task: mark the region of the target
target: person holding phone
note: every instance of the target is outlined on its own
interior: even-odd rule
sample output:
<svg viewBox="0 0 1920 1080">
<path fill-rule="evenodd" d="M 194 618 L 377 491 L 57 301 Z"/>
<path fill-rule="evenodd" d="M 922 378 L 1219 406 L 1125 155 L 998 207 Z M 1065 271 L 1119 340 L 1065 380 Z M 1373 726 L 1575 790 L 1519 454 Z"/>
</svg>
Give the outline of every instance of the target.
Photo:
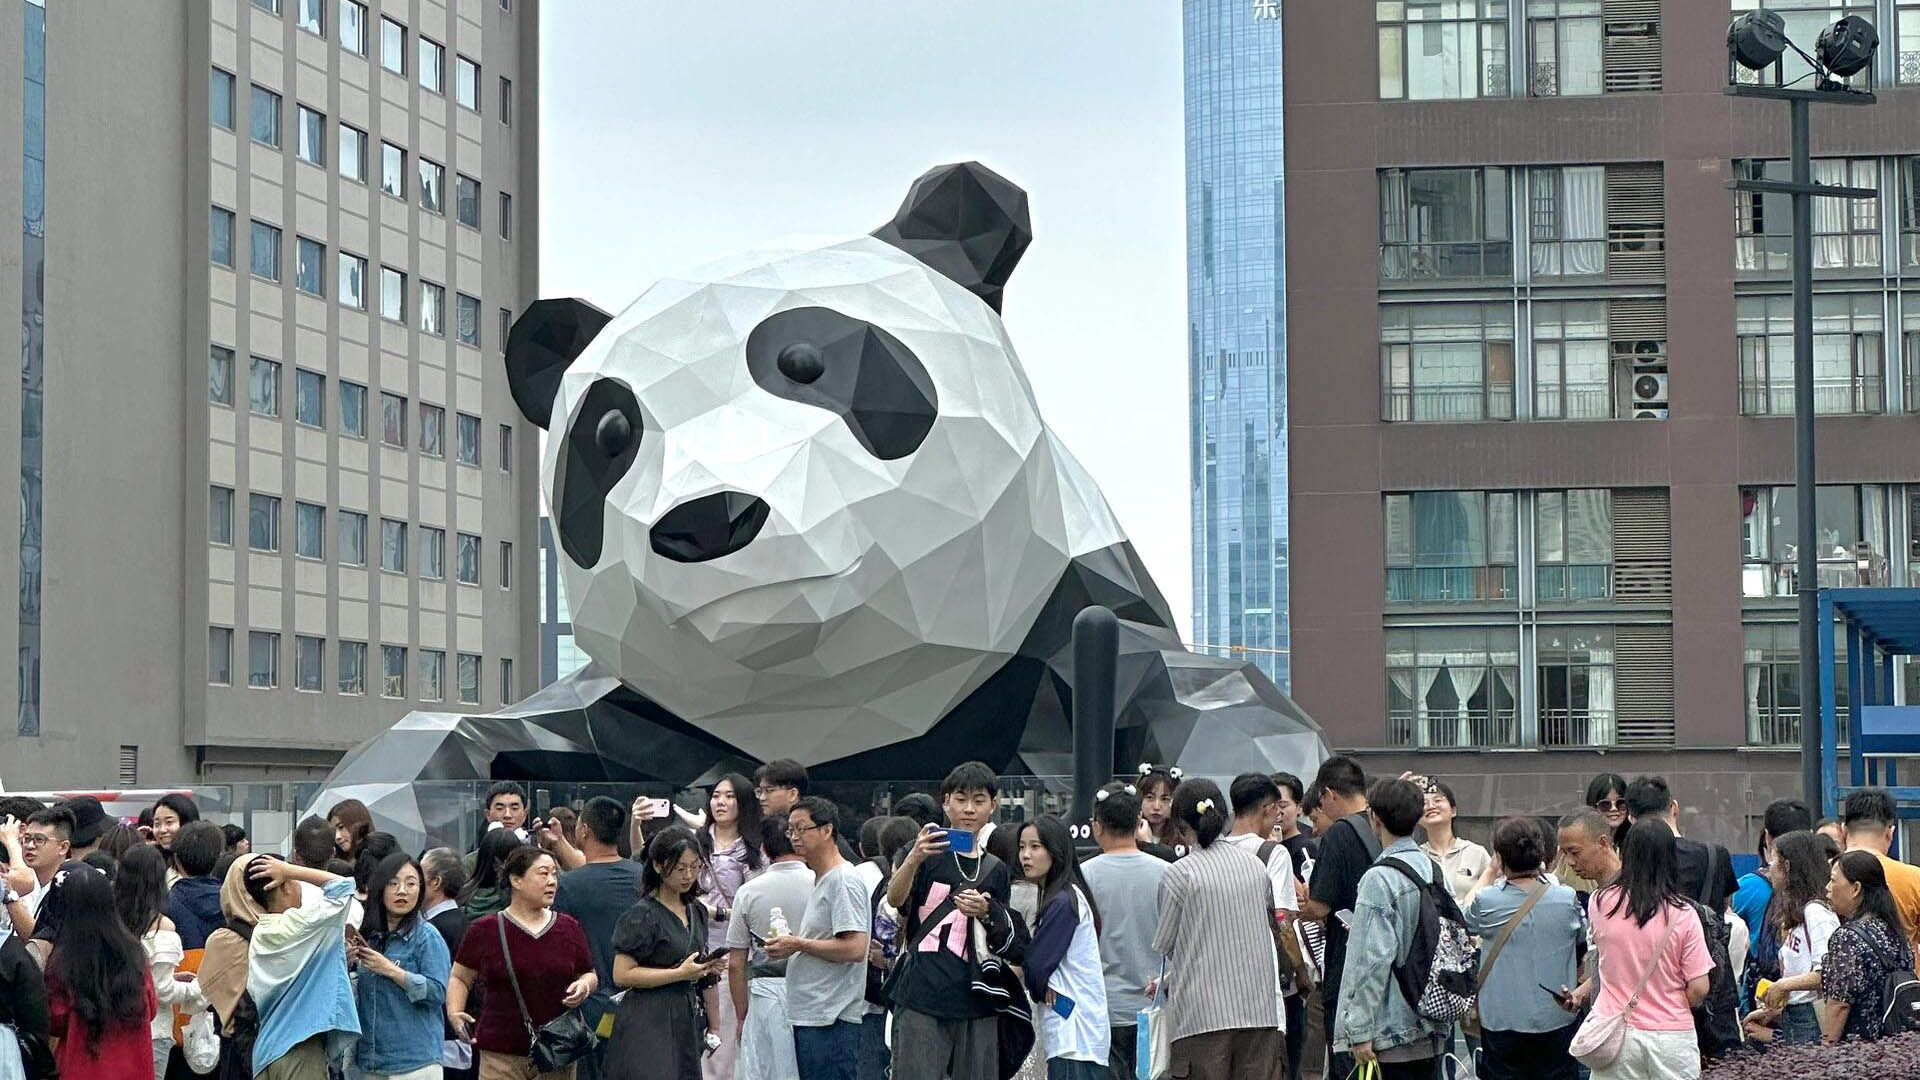
<svg viewBox="0 0 1920 1080">
<path fill-rule="evenodd" d="M 1110 1031 L 1107 1022 L 1107 998 L 1099 944 L 1100 916 L 1078 862 L 1067 826 L 1057 817 L 1048 814 L 1022 826 L 1019 832 L 1019 858 L 1024 877 L 1039 889 L 1038 910 L 1023 972 L 1027 992 L 1041 1011 L 1048 1080 L 1103 1080 L 1108 1074 Z"/>
<path fill-rule="evenodd" d="M 1585 937 L 1584 919 L 1574 889 L 1543 880 L 1546 840 L 1543 826 L 1532 818 L 1515 816 L 1497 822 L 1493 834 L 1494 855 L 1470 895 L 1464 911 L 1466 925 L 1480 940 L 1480 985 L 1477 999 L 1482 1029 L 1479 1068 L 1484 1080 L 1575 1080 L 1579 1067 L 1567 1050 L 1577 1026 L 1567 988 L 1577 984 L 1577 959 Z"/>
<path fill-rule="evenodd" d="M 711 998 L 726 959 L 706 951 L 708 915 L 697 899 L 699 875 L 703 864 L 698 840 L 690 830 L 675 825 L 656 834 L 646 850 L 643 883 L 645 895 L 623 915 L 614 933 L 613 980 L 626 993 L 618 1007 L 604 1061 L 608 1080 L 701 1080 L 703 1054 L 710 1048 L 710 1017 L 717 1015 Z"/>
<path fill-rule="evenodd" d="M 388 855 L 375 866 L 368 880 L 365 913 L 356 940 L 350 940 L 348 956 L 360 975 L 355 981 L 356 1001 L 364 1035 L 355 1046 L 355 1060 L 365 1080 L 407 1077 L 442 1065 L 443 1005 L 452 962 L 445 943 L 433 925 L 421 915 L 425 875 L 419 863 L 403 851 Z"/>
</svg>

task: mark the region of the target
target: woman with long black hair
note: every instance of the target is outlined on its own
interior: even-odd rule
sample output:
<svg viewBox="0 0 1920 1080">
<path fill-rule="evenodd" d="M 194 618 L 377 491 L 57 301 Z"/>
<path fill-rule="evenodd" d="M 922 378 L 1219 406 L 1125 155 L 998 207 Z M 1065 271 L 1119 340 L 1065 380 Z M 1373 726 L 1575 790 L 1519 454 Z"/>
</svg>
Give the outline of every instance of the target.
<svg viewBox="0 0 1920 1080">
<path fill-rule="evenodd" d="M 152 810 L 152 835 L 154 842 L 168 859 L 173 864 L 173 839 L 184 825 L 200 820 L 201 815 L 197 805 L 190 796 L 176 792 L 169 792 L 158 799 Z M 176 865 L 170 865 L 167 881 L 169 889 L 183 875 Z"/>
<path fill-rule="evenodd" d="M 751 781 L 741 774 L 726 774 L 712 786 L 708 801 L 707 824 L 697 831 L 705 864 L 699 878 L 700 898 L 708 912 L 707 949 L 725 951 L 727 926 L 739 886 L 762 871 L 767 860 L 759 842 L 762 824 L 762 808 Z M 722 1045 L 702 1060 L 705 1080 L 731 1080 L 738 1043 L 733 1038 L 722 1038 Z M 713 1018 L 716 1029 L 729 1034 L 737 1030 L 738 1023 L 723 972 L 722 982 L 715 994 L 719 1013 Z"/>
<path fill-rule="evenodd" d="M 1182 771 L 1176 767 L 1142 763 L 1136 785 L 1141 803 L 1143 824 L 1150 842 L 1181 853 L 1195 845 L 1195 836 L 1170 811 L 1175 790 L 1182 781 Z"/>
<path fill-rule="evenodd" d="M 1111 1040 L 1099 937 L 1100 917 L 1078 863 L 1067 826 L 1058 818 L 1048 814 L 1020 827 L 1018 857 L 1024 876 L 1038 887 L 1038 912 L 1023 970 L 1026 988 L 1035 1005 L 1041 1007 L 1048 1080 L 1101 1080 L 1108 1075 L 1108 1056 Z"/>
<path fill-rule="evenodd" d="M 123 927 L 140 941 L 158 1006 L 150 1027 L 156 1078 L 164 1076 L 174 1037 L 176 1011 L 188 1014 L 206 1005 L 194 974 L 175 975 L 179 964 L 186 958 L 182 941 L 172 921 L 162 913 L 168 896 L 165 884 L 167 861 L 153 846 L 143 845 L 127 851 L 112 882 L 117 913 Z"/>
<path fill-rule="evenodd" d="M 1822 1035 L 1814 1004 L 1821 981 L 1820 969 L 1832 934 L 1840 927 L 1840 919 L 1827 900 L 1832 871 L 1825 849 L 1826 839 L 1808 830 L 1788 832 L 1774 841 L 1768 876 L 1774 895 L 1767 912 L 1778 944 L 1779 977 L 1773 981 L 1747 1029 L 1750 1035 L 1787 1044 L 1817 1043 Z"/>
<path fill-rule="evenodd" d="M 103 874 L 83 864 L 69 863 L 57 873 L 45 904 L 59 907 L 58 931 L 45 970 L 52 1040 L 62 1080 L 126 1080 L 153 1072 L 155 1066 L 150 1027 L 158 1007 L 141 944 L 121 923 L 111 885 Z"/>
<path fill-rule="evenodd" d="M 1602 773 L 1595 776 L 1589 783 L 1586 789 L 1584 803 L 1601 814 L 1614 831 L 1613 841 L 1616 848 L 1623 847 L 1626 833 L 1629 826 L 1625 796 L 1627 781 L 1622 775 L 1611 773 Z"/>
<path fill-rule="evenodd" d="M 1712 965 L 1700 920 L 1677 892 L 1673 834 L 1664 822 L 1649 817 L 1633 824 L 1627 832 L 1619 878 L 1595 892 L 1589 900 L 1589 918 L 1599 958 L 1602 985 L 1592 1011 L 1595 1017 L 1624 1014 L 1625 1036 L 1622 1052 L 1611 1064 L 1591 1071 L 1592 1080 L 1690 1080 L 1700 1075 L 1700 1058 L 1690 1009 L 1705 998 Z M 1590 985 L 1583 985 L 1575 1000 L 1589 996 Z"/>
<path fill-rule="evenodd" d="M 402 851 L 382 858 L 367 880 L 365 912 L 360 928 L 361 943 L 349 945 L 348 958 L 359 969 L 354 991 L 362 1033 L 353 1053 L 362 1075 L 370 1080 L 410 1075 L 440 1065 L 444 1030 L 443 1005 L 452 961 L 440 933 L 420 915 L 425 876 L 418 862 Z"/>
<path fill-rule="evenodd" d="M 475 857 L 474 875 L 461 892 L 459 900 L 463 912 L 471 921 L 502 910 L 508 906 L 511 896 L 505 873 L 505 862 L 516 850 L 526 844 L 513 829 L 500 828 L 489 831 L 481 839 Z"/>
<path fill-rule="evenodd" d="M 608 1080 L 700 1080 L 704 1032 L 710 1030 L 701 1013 L 712 1015 L 712 997 L 725 959 L 704 963 L 700 959 L 708 939 L 706 911 L 697 898 L 702 847 L 692 833 L 676 825 L 656 834 L 646 850 L 643 883 L 644 897 L 623 916 L 614 934 L 614 983 L 627 991 L 618 1009 L 606 1059 Z M 800 912 L 788 916 L 797 925 Z"/>
</svg>

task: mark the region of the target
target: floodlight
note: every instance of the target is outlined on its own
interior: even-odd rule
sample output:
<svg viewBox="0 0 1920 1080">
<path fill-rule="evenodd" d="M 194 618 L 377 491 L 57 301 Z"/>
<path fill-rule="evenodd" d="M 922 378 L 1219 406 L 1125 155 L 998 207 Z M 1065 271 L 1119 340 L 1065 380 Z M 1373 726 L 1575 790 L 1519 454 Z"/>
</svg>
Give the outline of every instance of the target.
<svg viewBox="0 0 1920 1080">
<path fill-rule="evenodd" d="M 1762 9 L 1744 13 L 1732 21 L 1728 33 L 1728 49 L 1730 54 L 1741 66 L 1754 71 L 1761 71 L 1777 62 L 1788 47 L 1783 18 L 1774 11 Z"/>
<path fill-rule="evenodd" d="M 1845 16 L 1822 31 L 1817 40 L 1815 52 L 1818 61 L 1836 78 L 1847 78 L 1866 68 L 1871 62 L 1879 42 L 1876 30 L 1867 20 L 1856 16 Z"/>
</svg>

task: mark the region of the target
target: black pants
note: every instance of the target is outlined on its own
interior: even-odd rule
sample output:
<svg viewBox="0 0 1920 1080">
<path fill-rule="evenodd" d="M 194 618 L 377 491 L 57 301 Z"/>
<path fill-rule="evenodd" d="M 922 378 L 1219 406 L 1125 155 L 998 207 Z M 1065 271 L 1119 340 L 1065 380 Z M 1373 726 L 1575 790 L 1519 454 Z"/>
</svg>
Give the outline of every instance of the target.
<svg viewBox="0 0 1920 1080">
<path fill-rule="evenodd" d="M 1380 1062 L 1379 1074 L 1382 1080 L 1440 1080 L 1441 1074 L 1440 1057 L 1403 1062 Z"/>
<path fill-rule="evenodd" d="M 1135 1080 L 1137 1073 L 1136 1067 L 1137 1025 L 1118 1026 L 1111 1027 L 1109 1070 L 1113 1080 Z"/>
<path fill-rule="evenodd" d="M 1284 997 L 1285 1013 L 1285 1042 L 1288 1077 L 1298 1079 L 1301 1075 L 1301 1064 L 1304 1057 L 1306 1028 L 1304 995 L 1295 994 Z"/>
<path fill-rule="evenodd" d="M 1578 1066 L 1568 1049 L 1578 1024 L 1570 1023 L 1555 1031 L 1540 1033 L 1482 1030 L 1479 1075 L 1485 1080 L 1578 1080 Z"/>
</svg>

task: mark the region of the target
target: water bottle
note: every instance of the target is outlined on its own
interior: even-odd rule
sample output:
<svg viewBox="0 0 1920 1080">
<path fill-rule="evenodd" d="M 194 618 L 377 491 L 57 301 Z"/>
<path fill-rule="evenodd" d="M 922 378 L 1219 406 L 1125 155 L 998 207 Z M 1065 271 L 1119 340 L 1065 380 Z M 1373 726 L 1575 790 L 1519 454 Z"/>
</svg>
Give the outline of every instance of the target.
<svg viewBox="0 0 1920 1080">
<path fill-rule="evenodd" d="M 781 908 L 776 906 L 770 910 L 769 922 L 774 937 L 788 936 L 791 932 L 790 926 Z"/>
</svg>

